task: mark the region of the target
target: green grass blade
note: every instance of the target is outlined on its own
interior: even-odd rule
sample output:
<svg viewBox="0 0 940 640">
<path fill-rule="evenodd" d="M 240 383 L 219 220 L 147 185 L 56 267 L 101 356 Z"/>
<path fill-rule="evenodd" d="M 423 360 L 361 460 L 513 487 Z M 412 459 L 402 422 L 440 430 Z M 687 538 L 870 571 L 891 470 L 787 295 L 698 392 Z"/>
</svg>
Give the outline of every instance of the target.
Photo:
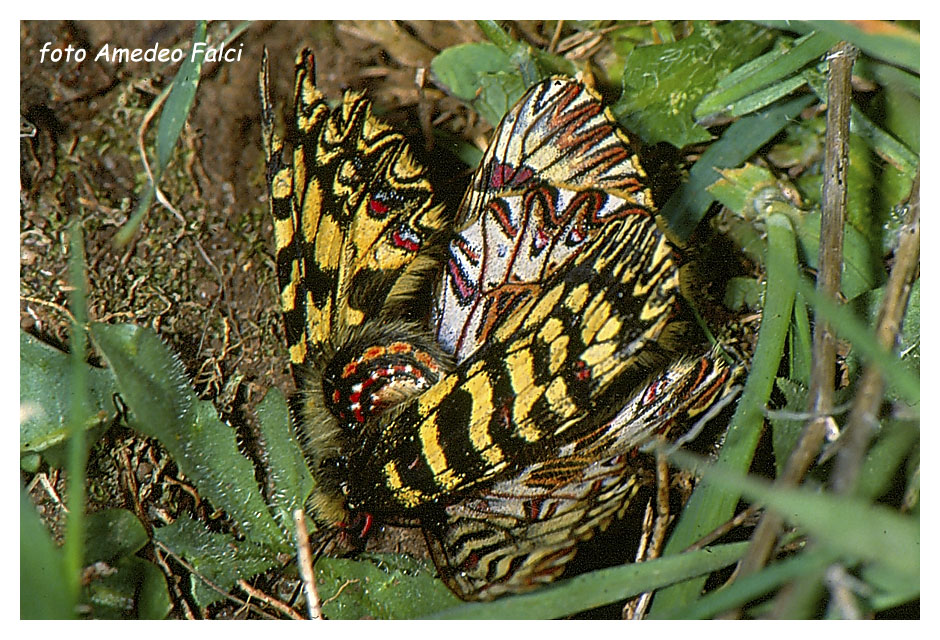
<svg viewBox="0 0 940 640">
<path fill-rule="evenodd" d="M 792 93 L 806 84 L 806 80 L 801 74 L 781 81 L 754 93 L 728 106 L 728 115 L 737 118 L 761 109 Z"/>
<path fill-rule="evenodd" d="M 172 151 L 177 143 L 192 106 L 198 85 L 204 54 L 201 50 L 198 54 L 194 49 L 182 63 L 174 79 L 157 127 L 156 149 L 157 159 L 157 175 L 159 175 L 169 162 Z M 206 39 L 206 21 L 198 21 L 192 43 L 204 43 Z"/>
<path fill-rule="evenodd" d="M 819 544 L 849 563 L 860 561 L 886 567 L 916 582 L 920 575 L 920 527 L 918 518 L 902 515 L 898 511 L 879 504 L 873 504 L 864 499 L 819 492 L 815 487 L 785 488 L 716 464 L 710 464 L 697 457 L 680 450 L 669 457 L 678 465 L 700 472 L 706 478 L 730 491 L 739 492 L 752 502 L 758 502 L 779 513 L 786 522 L 801 527 Z"/>
<path fill-rule="evenodd" d="M 85 502 L 85 477 L 87 453 L 85 429 L 91 418 L 86 358 L 87 342 L 86 328 L 87 320 L 84 244 L 81 224 L 77 221 L 72 221 L 70 230 L 69 279 L 71 290 L 69 297 L 70 307 L 74 321 L 70 329 L 70 362 L 68 471 L 68 509 L 66 536 L 64 545 L 66 578 L 73 603 L 77 602 L 80 595 L 84 553 Z"/>
<path fill-rule="evenodd" d="M 795 294 L 796 267 L 797 263 L 795 235 L 788 218 L 782 215 L 772 215 L 767 220 L 768 243 L 766 263 L 768 283 L 762 320 L 758 335 L 758 341 L 750 372 L 719 456 L 719 464 L 743 473 L 748 469 L 763 425 L 763 410 L 768 401 L 779 366 L 790 321 Z M 664 551 L 664 555 L 676 554 L 729 519 L 740 497 L 740 492 L 735 489 L 705 481 L 695 489 Z M 659 615 L 665 611 L 682 609 L 697 598 L 705 579 L 696 580 L 673 586 L 658 593 L 652 605 L 651 615 Z"/>
<path fill-rule="evenodd" d="M 851 42 L 868 55 L 915 72 L 920 72 L 920 37 L 918 33 L 887 21 L 843 21 L 827 20 L 813 21 L 805 21 L 810 27 L 826 32 L 835 38 Z"/>
<path fill-rule="evenodd" d="M 434 617 L 441 619 L 543 619 L 560 618 L 618 601 L 698 575 L 707 574 L 736 562 L 746 549 L 746 542 L 715 546 L 684 554 L 661 558 L 641 563 L 629 564 L 591 572 L 541 589 L 533 593 L 502 598 L 491 603 L 473 603 L 446 610 Z"/>
<path fill-rule="evenodd" d="M 67 619 L 75 617 L 74 602 L 69 590 L 63 551 L 57 548 L 25 490 L 20 490 L 19 534 L 20 538 L 19 565 L 20 579 L 19 584 L 20 618 L 25 620 L 48 619 Z"/>
<path fill-rule="evenodd" d="M 728 586 L 708 594 L 684 609 L 662 612 L 663 617 L 669 619 L 704 619 L 711 618 L 725 611 L 745 606 L 749 602 L 759 598 L 788 582 L 803 576 L 809 576 L 821 573 L 834 559 L 833 553 L 817 551 L 798 555 L 766 568 L 737 581 Z"/>
<path fill-rule="evenodd" d="M 849 41 L 868 55 L 885 61 L 894 65 L 904 67 L 912 71 L 919 72 L 920 45 L 920 33 L 889 21 L 872 20 L 848 21 L 802 21 L 780 20 L 762 20 L 755 23 L 772 28 L 804 34 L 814 31 L 826 32 L 837 39 Z"/>
<path fill-rule="evenodd" d="M 193 103 L 204 56 L 202 52 L 197 54 L 194 48 L 181 64 L 172 84 L 167 90 L 169 94 L 166 99 L 157 129 L 156 148 L 156 163 L 150 166 L 154 182 L 145 186 L 134 214 L 115 236 L 114 240 L 117 246 L 123 246 L 133 237 L 150 207 L 154 197 L 156 186 L 169 161 L 172 150 L 178 140 Z M 206 21 L 198 21 L 192 43 L 205 42 Z"/>
<path fill-rule="evenodd" d="M 740 67 L 720 81 L 715 91 L 705 96 L 695 109 L 694 115 L 697 120 L 702 120 L 717 113 L 728 111 L 735 115 L 734 109 L 738 108 L 738 116 L 746 112 L 735 106 L 749 96 L 774 85 L 792 83 L 794 79 L 790 77 L 808 64 L 815 64 L 824 53 L 836 43 L 837 39 L 827 33 L 811 33 L 794 42 L 792 47 L 778 48 Z M 799 81 L 797 85 L 791 87 L 779 95 L 785 95 L 806 81 Z"/>
<path fill-rule="evenodd" d="M 795 282 L 799 292 L 817 312 L 829 322 L 834 332 L 842 338 L 850 341 L 870 365 L 880 368 L 887 385 L 892 388 L 911 406 L 918 406 L 920 401 L 920 380 L 900 360 L 897 355 L 882 348 L 871 330 L 846 307 L 837 305 L 827 297 L 817 292 L 814 286 L 807 280 L 800 278 Z"/>
<path fill-rule="evenodd" d="M 851 108 L 850 125 L 852 133 L 857 134 L 864 138 L 876 153 L 904 173 L 914 175 L 919 165 L 919 156 L 872 121 L 853 104 Z M 829 98 L 824 76 L 817 73 L 807 73 L 809 85 L 824 103 Z"/>
</svg>

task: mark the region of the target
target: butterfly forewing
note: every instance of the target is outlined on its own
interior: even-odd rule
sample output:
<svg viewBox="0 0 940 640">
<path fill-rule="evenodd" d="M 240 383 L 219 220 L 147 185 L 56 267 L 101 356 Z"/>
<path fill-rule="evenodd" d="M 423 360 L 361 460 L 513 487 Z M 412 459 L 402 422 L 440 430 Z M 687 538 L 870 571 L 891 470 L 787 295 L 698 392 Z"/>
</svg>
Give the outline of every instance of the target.
<svg viewBox="0 0 940 640">
<path fill-rule="evenodd" d="M 275 130 L 266 54 L 261 71 L 262 118 L 271 214 L 274 226 L 279 293 L 290 357 L 298 390 L 293 402 L 296 433 L 318 482 L 312 506 L 324 522 L 344 521 L 348 515 L 339 489 L 345 473 L 336 471 L 367 418 L 435 383 L 450 363 L 426 330 L 388 307 L 404 308 L 399 299 L 414 298 L 420 274 L 435 265 L 427 246 L 445 228 L 444 209 L 435 199 L 424 168 L 415 161 L 403 136 L 373 116 L 370 102 L 356 93 L 347 93 L 338 107 L 332 110 L 316 86 L 312 52 L 305 50 L 296 59 L 292 118 L 283 139 Z"/>
<path fill-rule="evenodd" d="M 651 216 L 651 196 L 643 184 L 644 174 L 629 147 L 629 142 L 593 92 L 577 81 L 555 77 L 530 89 L 502 120 L 462 203 L 458 218 L 462 226 L 450 246 L 434 316 L 436 334 L 441 345 L 460 361 L 489 339 L 492 330 L 528 300 L 539 297 L 543 286 L 554 273 L 563 270 L 606 223 L 628 216 Z"/>
<path fill-rule="evenodd" d="M 408 271 L 427 267 L 417 259 L 423 247 L 445 226 L 444 207 L 435 200 L 425 171 L 415 160 L 404 137 L 373 116 L 370 102 L 357 93 L 346 93 L 340 106 L 332 111 L 316 85 L 312 53 L 305 50 L 298 57 L 295 68 L 294 113 L 286 140 L 291 144 L 289 160 L 284 158 L 284 142 L 273 131 L 274 114 L 266 79 L 266 61 L 262 74 L 263 117 L 271 211 L 274 220 L 278 282 L 292 364 L 299 365 L 314 359 L 332 338 L 381 314 L 392 293 L 400 291 Z"/>
</svg>

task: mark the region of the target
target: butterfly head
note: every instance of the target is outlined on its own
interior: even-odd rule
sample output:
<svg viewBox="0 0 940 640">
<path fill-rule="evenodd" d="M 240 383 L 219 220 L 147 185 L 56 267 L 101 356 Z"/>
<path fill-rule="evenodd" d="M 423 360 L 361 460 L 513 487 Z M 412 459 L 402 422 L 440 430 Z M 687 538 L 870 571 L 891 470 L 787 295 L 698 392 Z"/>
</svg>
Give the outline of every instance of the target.
<svg viewBox="0 0 940 640">
<path fill-rule="evenodd" d="M 311 504 L 318 520 L 332 524 L 341 523 L 352 536 L 364 537 L 371 525 L 371 516 L 349 503 L 350 478 L 358 471 L 350 466 L 350 457 L 368 442 L 367 435 L 380 416 L 409 398 L 421 393 L 438 381 L 451 367 L 449 358 L 424 331 L 411 324 L 402 322 L 378 323 L 367 322 L 344 335 L 311 365 L 301 371 L 299 391 L 295 400 L 295 429 L 315 477 L 316 487 Z"/>
</svg>

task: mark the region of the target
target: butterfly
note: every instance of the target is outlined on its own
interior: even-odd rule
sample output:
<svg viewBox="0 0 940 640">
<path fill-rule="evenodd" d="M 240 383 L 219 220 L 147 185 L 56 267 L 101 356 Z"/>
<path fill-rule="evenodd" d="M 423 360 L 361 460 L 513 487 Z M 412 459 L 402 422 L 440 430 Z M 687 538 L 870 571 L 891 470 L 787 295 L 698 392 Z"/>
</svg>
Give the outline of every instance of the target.
<svg viewBox="0 0 940 640">
<path fill-rule="evenodd" d="M 312 53 L 303 51 L 295 67 L 294 115 L 286 136 L 292 153 L 274 130 L 266 55 L 261 72 L 263 129 L 281 305 L 298 391 L 294 406 L 296 429 L 317 484 L 311 507 L 319 522 L 353 524 L 364 534 L 373 520 L 421 527 L 442 579 L 461 598 L 483 600 L 536 587 L 557 578 L 582 542 L 622 514 L 639 488 L 652 482 L 643 446 L 655 438 L 678 439 L 728 391 L 737 371 L 692 338 L 696 330 L 681 292 L 681 255 L 659 224 L 644 174 L 627 138 L 595 93 L 576 79 L 552 78 L 532 86 L 501 121 L 456 215 L 449 217 L 401 135 L 375 118 L 365 97 L 349 92 L 333 111 L 315 85 Z"/>
</svg>

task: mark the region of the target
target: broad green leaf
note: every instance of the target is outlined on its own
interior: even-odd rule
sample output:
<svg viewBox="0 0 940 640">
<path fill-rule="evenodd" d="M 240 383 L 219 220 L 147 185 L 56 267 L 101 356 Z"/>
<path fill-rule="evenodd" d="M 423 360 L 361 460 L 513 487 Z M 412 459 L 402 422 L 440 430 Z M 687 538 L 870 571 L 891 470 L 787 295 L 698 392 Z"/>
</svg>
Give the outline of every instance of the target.
<svg viewBox="0 0 940 640">
<path fill-rule="evenodd" d="M 779 366 L 790 321 L 795 293 L 797 259 L 794 234 L 788 218 L 782 215 L 771 215 L 767 221 L 767 289 L 758 340 L 750 371 L 719 455 L 719 464 L 742 473 L 749 468 L 763 425 L 763 411 L 769 399 Z M 664 550 L 664 556 L 678 553 L 723 523 L 731 517 L 740 497 L 740 491 L 722 484 L 715 484 L 706 479 L 695 488 Z M 685 607 L 698 597 L 705 580 L 699 578 L 667 588 L 658 594 L 650 612 L 657 616 L 664 611 Z"/>
<path fill-rule="evenodd" d="M 522 97 L 527 87 L 524 81 L 515 73 L 496 72 L 491 74 L 487 74 L 479 76 L 480 97 L 472 102 L 474 109 L 489 122 L 496 126 L 509 109 Z"/>
<path fill-rule="evenodd" d="M 749 309 L 758 309 L 760 304 L 763 290 L 760 282 L 756 278 L 742 277 L 733 277 L 728 282 L 723 302 L 727 307 L 734 310 Z"/>
<path fill-rule="evenodd" d="M 254 544 L 247 540 L 238 541 L 234 536 L 209 532 L 203 524 L 184 515 L 171 524 L 154 530 L 154 539 L 176 554 L 182 557 L 193 567 L 195 574 L 190 577 L 193 594 L 199 606 L 206 606 L 224 597 L 226 592 L 234 586 L 238 579 L 248 579 L 279 564 L 275 553 L 271 548 Z M 219 588 L 213 588 L 203 578 Z"/>
<path fill-rule="evenodd" d="M 492 43 L 471 43 L 454 46 L 444 50 L 431 61 L 431 69 L 438 81 L 457 97 L 471 104 L 475 110 L 491 124 L 495 126 L 507 111 L 525 92 L 527 85 L 508 54 Z"/>
<path fill-rule="evenodd" d="M 20 490 L 19 536 L 20 541 L 19 562 L 19 603 L 20 618 L 29 620 L 44 619 L 68 619 L 74 617 L 73 604 L 67 586 L 63 553 L 54 543 L 25 490 Z"/>
<path fill-rule="evenodd" d="M 478 20 L 477 24 L 486 37 L 508 55 L 521 75 L 527 87 L 550 75 L 555 74 L 574 76 L 577 71 L 576 66 L 569 60 L 564 57 L 537 49 L 527 44 L 513 39 L 494 21 L 487 20 Z"/>
<path fill-rule="evenodd" d="M 321 558 L 316 565 L 318 592 L 323 605 L 323 612 L 329 619 L 359 619 L 363 618 L 396 619 L 427 617 L 441 610 L 455 606 L 459 601 L 450 591 L 423 562 L 402 554 L 362 554 L 355 559 Z"/>
<path fill-rule="evenodd" d="M 165 619 L 172 609 L 172 605 L 169 594 L 165 576 L 161 570 L 154 564 L 138 558 L 128 558 L 127 562 L 134 565 L 139 573 L 140 579 L 137 595 L 137 618 L 145 620 L 156 620 Z"/>
<path fill-rule="evenodd" d="M 109 564 L 111 571 L 95 576 L 85 589 L 86 602 L 91 606 L 90 617 L 97 619 L 164 619 L 172 608 L 164 574 L 156 565 L 134 556 L 125 556 L 114 562 Z"/>
<path fill-rule="evenodd" d="M 701 98 L 714 89 L 720 78 L 772 45 L 773 34 L 746 22 L 732 22 L 719 26 L 713 26 L 705 22 L 696 22 L 694 34 L 674 43 L 641 47 L 631 50 L 625 62 L 621 97 L 611 108 L 618 120 L 649 144 L 665 141 L 679 147 L 710 140 L 712 136 L 708 130 L 694 122 L 693 113 Z"/>
<path fill-rule="evenodd" d="M 86 565 L 101 562 L 112 564 L 123 557 L 132 555 L 142 548 L 149 540 L 148 534 L 140 520 L 131 512 L 125 509 L 106 509 L 88 515 L 85 527 L 85 557 L 84 561 Z"/>
<path fill-rule="evenodd" d="M 42 342 L 29 334 L 21 331 L 20 336 L 20 454 L 43 451 L 54 445 L 62 443 L 68 436 L 68 418 L 70 390 L 68 354 Z M 93 420 L 85 428 L 91 428 L 108 420 L 115 412 L 112 396 L 115 390 L 114 376 L 110 370 L 87 365 L 86 377 Z"/>
<path fill-rule="evenodd" d="M 445 619 L 543 619 L 560 618 L 615 602 L 695 576 L 707 574 L 736 562 L 746 549 L 746 543 L 734 543 L 725 545 L 717 545 L 689 553 L 660 558 L 641 563 L 629 564 L 595 571 L 562 581 L 531 593 L 502 598 L 490 603 L 471 603 L 441 612 L 433 617 Z"/>
<path fill-rule="evenodd" d="M 275 387 L 271 387 L 256 410 L 267 459 L 271 488 L 271 506 L 284 531 L 293 531 L 293 510 L 302 509 L 313 488 L 313 479 L 292 429 L 288 407 L 284 395 Z"/>
<path fill-rule="evenodd" d="M 196 397 L 177 357 L 153 331 L 128 324 L 108 325 L 95 323 L 91 328 L 92 336 L 114 372 L 118 389 L 131 412 L 130 421 L 134 428 L 159 440 L 167 449 L 182 471 L 217 508 L 224 509 L 250 539 L 276 548 L 285 544 L 284 538 L 270 514 L 255 480 L 253 466 L 238 450 L 233 429 L 220 421 L 213 405 Z"/>
<path fill-rule="evenodd" d="M 511 73 L 515 70 L 508 56 L 492 43 L 469 43 L 449 47 L 434 57 L 431 63 L 431 70 L 438 82 L 444 85 L 451 94 L 467 102 L 475 100 L 479 84 L 480 75 L 500 72 Z"/>
<path fill-rule="evenodd" d="M 452 134 L 439 128 L 435 128 L 432 132 L 436 146 L 447 150 L 461 162 L 468 167 L 475 167 L 479 165 L 483 155 L 482 151 L 471 143 L 467 142 Z"/>
</svg>

